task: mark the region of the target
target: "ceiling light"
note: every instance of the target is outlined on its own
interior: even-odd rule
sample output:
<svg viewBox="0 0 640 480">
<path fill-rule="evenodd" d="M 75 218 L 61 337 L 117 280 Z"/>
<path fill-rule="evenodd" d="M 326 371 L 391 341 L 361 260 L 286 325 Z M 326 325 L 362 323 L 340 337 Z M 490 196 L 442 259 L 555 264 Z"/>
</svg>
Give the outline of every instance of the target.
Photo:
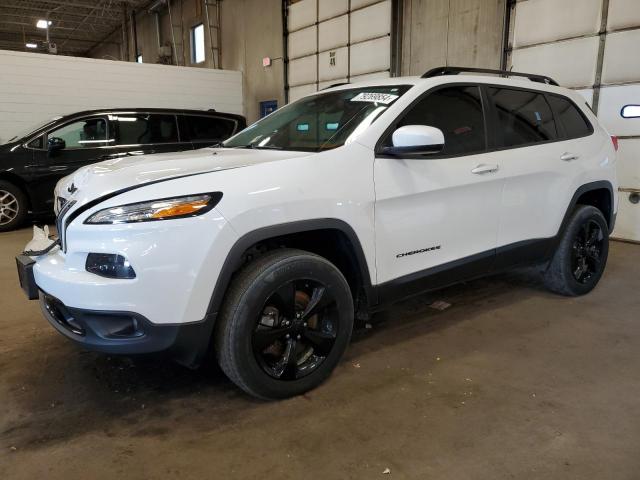
<svg viewBox="0 0 640 480">
<path fill-rule="evenodd" d="M 26 43 L 25 47 L 32 49 L 36 49 L 38 47 L 37 44 L 33 43 Z"/>
<path fill-rule="evenodd" d="M 43 19 L 39 19 L 36 24 L 37 28 L 43 29 L 47 29 L 48 27 L 52 25 L 52 21 L 50 21 Z"/>
</svg>

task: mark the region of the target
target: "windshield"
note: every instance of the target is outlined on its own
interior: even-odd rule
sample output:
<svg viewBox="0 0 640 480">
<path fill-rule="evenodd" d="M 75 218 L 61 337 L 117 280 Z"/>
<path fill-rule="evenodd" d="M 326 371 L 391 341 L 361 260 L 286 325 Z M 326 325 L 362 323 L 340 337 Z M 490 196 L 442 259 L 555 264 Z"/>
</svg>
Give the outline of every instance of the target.
<svg viewBox="0 0 640 480">
<path fill-rule="evenodd" d="M 20 133 L 12 137 L 3 143 L 9 143 L 29 136 L 33 133 L 52 124 L 59 119 L 62 118 L 61 116 L 53 117 L 53 118 L 44 124 L 41 122 L 36 125 L 33 125 L 28 128 L 24 128 Z"/>
<path fill-rule="evenodd" d="M 341 90 L 306 97 L 286 106 L 261 120 L 223 143 L 224 147 L 312 151 L 322 151 L 342 146 L 364 130 L 404 93 L 411 87 L 402 84 L 401 86 L 383 86 Z"/>
</svg>

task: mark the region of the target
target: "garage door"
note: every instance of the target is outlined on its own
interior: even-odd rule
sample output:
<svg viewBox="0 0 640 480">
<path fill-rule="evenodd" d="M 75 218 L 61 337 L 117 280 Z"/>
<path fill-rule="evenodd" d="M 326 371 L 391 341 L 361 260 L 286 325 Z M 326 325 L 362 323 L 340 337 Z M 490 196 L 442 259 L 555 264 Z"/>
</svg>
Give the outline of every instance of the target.
<svg viewBox="0 0 640 480">
<path fill-rule="evenodd" d="M 390 36 L 391 28 L 391 0 L 301 0 L 287 6 L 288 87 L 289 101 L 293 101 L 303 96 L 337 83 L 348 82 L 380 77 L 385 78 L 390 76 L 391 50 Z"/>
<path fill-rule="evenodd" d="M 614 237 L 640 242 L 640 206 L 638 202 L 640 191 L 640 118 L 624 118 L 621 113 L 623 106 L 630 104 L 640 104 L 640 64 L 637 50 L 640 43 L 640 8 L 636 0 L 520 0 L 512 8 L 509 58 L 514 70 L 546 74 L 555 78 L 561 85 L 576 89 L 587 99 L 611 134 L 619 137 L 618 165 L 619 191 L 619 210 Z"/>
</svg>

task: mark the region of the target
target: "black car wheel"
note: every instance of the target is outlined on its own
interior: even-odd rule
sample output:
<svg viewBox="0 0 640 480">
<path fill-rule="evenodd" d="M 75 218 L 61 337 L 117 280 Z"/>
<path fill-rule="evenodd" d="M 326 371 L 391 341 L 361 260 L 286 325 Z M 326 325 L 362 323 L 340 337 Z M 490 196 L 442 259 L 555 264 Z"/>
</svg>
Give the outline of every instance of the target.
<svg viewBox="0 0 640 480">
<path fill-rule="evenodd" d="M 574 212 L 566 227 L 554 256 L 545 274 L 545 283 L 550 290 L 564 295 L 573 296 L 586 294 L 594 288 L 603 274 L 608 255 L 609 241 L 608 225 L 601 211 L 591 206 L 578 206 Z"/>
<path fill-rule="evenodd" d="M 0 232 L 13 230 L 19 226 L 23 221 L 27 213 L 26 198 L 21 190 L 11 183 L 4 181 L 0 181 Z"/>
<path fill-rule="evenodd" d="M 226 297 L 216 328 L 216 354 L 222 369 L 233 382 L 250 394 L 265 399 L 284 398 L 303 393 L 319 385 L 334 369 L 349 343 L 353 326 L 353 303 L 349 286 L 340 271 L 324 258 L 302 251 L 284 249 L 270 253 L 250 264 L 237 274 Z"/>
</svg>

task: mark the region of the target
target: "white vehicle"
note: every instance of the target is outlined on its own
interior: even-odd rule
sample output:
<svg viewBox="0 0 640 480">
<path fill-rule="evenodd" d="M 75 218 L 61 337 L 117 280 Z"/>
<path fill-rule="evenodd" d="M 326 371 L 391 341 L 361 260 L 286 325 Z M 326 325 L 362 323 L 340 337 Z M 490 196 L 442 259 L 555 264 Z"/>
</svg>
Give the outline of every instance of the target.
<svg viewBox="0 0 640 480">
<path fill-rule="evenodd" d="M 247 128 L 217 148 L 112 160 L 86 167 L 60 181 L 56 190 L 58 240 L 41 251 L 29 251 L 17 258 L 21 284 L 31 299 L 39 298 L 45 316 L 60 333 L 87 348 L 117 355 L 169 351 L 181 363 L 195 367 L 212 348 L 223 370 L 242 390 L 268 400 L 300 394 L 320 384 L 333 371 L 349 342 L 355 320 L 404 297 L 525 264 L 541 263 L 549 289 L 565 295 L 583 295 L 595 287 L 603 272 L 616 213 L 615 142 L 602 127 L 581 96 L 546 77 L 508 72 L 442 68 L 414 77 L 337 86 L 300 99 Z"/>
</svg>

